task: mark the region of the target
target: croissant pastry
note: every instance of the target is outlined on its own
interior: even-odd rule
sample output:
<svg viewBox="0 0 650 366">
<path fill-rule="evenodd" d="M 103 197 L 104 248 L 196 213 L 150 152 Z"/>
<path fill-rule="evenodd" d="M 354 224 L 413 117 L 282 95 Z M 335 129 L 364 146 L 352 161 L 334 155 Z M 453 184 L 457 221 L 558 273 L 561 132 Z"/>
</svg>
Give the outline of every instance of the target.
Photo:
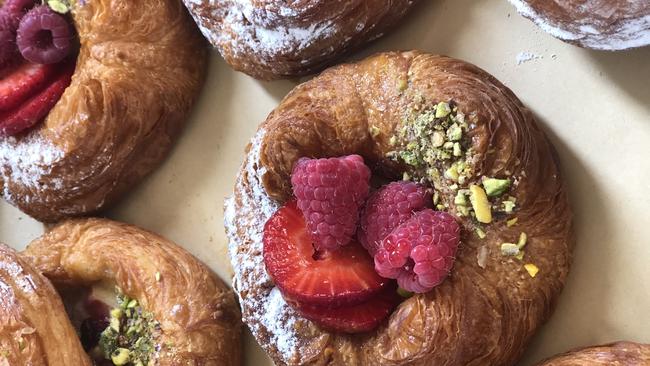
<svg viewBox="0 0 650 366">
<path fill-rule="evenodd" d="M 56 360 L 63 365 L 91 365 L 90 360 L 84 351 L 66 314 L 62 301 L 50 282 L 11 249 L 0 243 L 0 365 L 48 365 L 50 360 Z"/>
<path fill-rule="evenodd" d="M 61 223 L 30 244 L 22 255 L 55 284 L 64 288 L 91 286 L 98 283 L 116 285 L 120 290 L 118 306 L 110 312 L 110 321 L 99 340 L 102 354 L 118 365 L 126 358 L 136 365 L 138 359 L 142 364 L 171 365 L 239 365 L 241 357 L 240 343 L 241 329 L 240 315 L 233 293 L 204 265 L 183 249 L 153 233 L 132 226 L 103 219 L 79 219 Z M 132 328 L 138 329 L 134 334 Z"/>
<path fill-rule="evenodd" d="M 627 342 L 618 342 L 610 344 L 576 349 L 541 362 L 538 366 L 578 366 L 582 365 L 589 366 L 605 365 L 610 366 L 647 365 L 650 364 L 650 345 Z"/>
<path fill-rule="evenodd" d="M 512 365 L 521 355 L 526 344 L 552 312 L 569 270 L 572 244 L 572 216 L 556 153 L 532 116 L 511 91 L 483 70 L 460 60 L 418 52 L 381 53 L 357 63 L 338 66 L 295 88 L 263 122 L 249 145 L 232 196 L 226 203 L 225 224 L 230 243 L 230 256 L 235 272 L 233 286 L 240 300 L 244 321 L 263 348 L 278 365 Z M 299 158 L 335 157 L 359 153 L 375 174 L 394 179 L 404 176 L 436 189 L 439 209 L 457 217 L 461 230 L 455 264 L 448 279 L 434 289 L 403 300 L 379 327 L 366 333 L 350 334 L 329 331 L 300 315 L 284 298 L 269 275 L 265 251 L 268 221 L 283 203 L 291 198 L 292 172 Z M 459 159 L 454 163 L 444 144 L 430 144 L 438 125 L 451 117 L 467 129 L 460 141 L 468 158 L 460 180 Z M 510 177 L 510 192 L 488 202 L 471 193 L 472 206 L 455 199 L 465 187 L 482 192 L 480 180 L 490 195 L 485 177 Z M 490 223 L 476 222 L 491 210 L 495 212 Z M 437 159 L 418 161 L 429 152 L 439 154 Z M 446 175 L 453 167 L 457 175 L 450 181 Z"/>
<path fill-rule="evenodd" d="M 80 43 L 80 49 L 71 83 L 43 121 L 29 132 L 9 137 L 0 137 L 0 191 L 3 197 L 28 214 L 41 221 L 54 222 L 66 217 L 91 213 L 109 205 L 159 164 L 178 135 L 201 88 L 206 70 L 207 55 L 204 42 L 182 3 L 176 0 L 144 0 L 138 1 L 94 0 L 73 2 L 72 17 Z"/>
<path fill-rule="evenodd" d="M 207 39 L 218 49 L 227 62 L 234 68 L 258 79 L 267 80 L 292 77 L 309 74 L 324 68 L 342 55 L 382 36 L 387 30 L 396 25 L 417 0 L 336 0 L 281 1 L 271 0 L 213 0 L 207 1 L 183 0 Z"/>
<path fill-rule="evenodd" d="M 557 0 L 553 1 L 543 0 L 510 0 L 520 13 L 533 21 L 545 31 L 562 40 L 583 47 L 601 50 L 609 50 L 613 51 L 645 46 L 650 44 L 650 3 L 646 0 Z"/>
</svg>

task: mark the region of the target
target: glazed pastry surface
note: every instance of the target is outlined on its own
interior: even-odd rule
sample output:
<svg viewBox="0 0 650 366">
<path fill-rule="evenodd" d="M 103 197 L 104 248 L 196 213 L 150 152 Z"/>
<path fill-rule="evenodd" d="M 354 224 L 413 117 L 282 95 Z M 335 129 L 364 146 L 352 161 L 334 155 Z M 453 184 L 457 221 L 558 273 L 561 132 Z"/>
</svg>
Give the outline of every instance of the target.
<svg viewBox="0 0 650 366">
<path fill-rule="evenodd" d="M 207 57 L 205 44 L 182 3 L 176 0 L 144 0 L 138 1 L 95 0 L 75 3 L 73 18 L 80 39 L 81 47 L 71 84 L 43 123 L 25 135 L 0 139 L 0 191 L 3 197 L 31 216 L 41 221 L 53 222 L 65 217 L 87 214 L 110 204 L 160 163 L 180 131 L 201 88 L 205 74 Z"/>
<path fill-rule="evenodd" d="M 583 47 L 606 50 L 618 50 L 644 46 L 650 44 L 650 2 L 645 0 L 510 0 L 520 13 L 533 21 L 540 27 L 554 36 L 563 40 Z"/>
<path fill-rule="evenodd" d="M 357 63 L 338 66 L 295 88 L 260 126 L 248 149 L 232 197 L 226 204 L 226 228 L 230 241 L 230 256 L 235 270 L 234 287 L 240 298 L 244 320 L 261 345 L 277 364 L 389 365 L 512 365 L 519 358 L 530 338 L 551 314 L 567 276 L 573 243 L 571 231 L 572 215 L 555 151 L 529 112 L 513 93 L 485 71 L 460 60 L 417 52 L 379 54 Z M 409 169 L 385 157 L 393 148 L 389 139 L 398 131 L 415 98 L 435 102 L 453 100 L 465 114 L 476 113 L 477 120 L 468 131 L 475 153 L 476 176 L 499 176 L 509 171 L 518 176 L 518 183 L 509 194 L 517 197 L 518 225 L 508 228 L 501 219 L 486 226 L 487 237 L 481 240 L 475 235 L 469 219 L 460 219 L 464 228 L 455 265 L 449 278 L 429 293 L 414 296 L 402 302 L 383 326 L 367 334 L 347 335 L 326 332 L 299 316 L 284 300 L 265 270 L 262 254 L 263 225 L 291 194 L 290 177 L 293 165 L 300 157 L 325 157 L 361 154 L 370 168 L 394 179 Z M 518 260 L 500 255 L 499 244 L 513 241 L 522 232 L 528 233 L 525 263 L 534 263 L 541 270 L 533 279 Z M 455 193 L 443 188 L 440 192 L 442 202 L 453 203 Z"/>
<path fill-rule="evenodd" d="M 204 34 L 219 50 L 227 62 L 238 71 L 242 71 L 256 78 L 265 80 L 292 77 L 309 74 L 322 69 L 343 54 L 383 35 L 385 31 L 397 24 L 411 7 L 415 4 L 417 0 L 296 0 L 288 1 L 266 0 L 184 0 Z"/>
<path fill-rule="evenodd" d="M 541 363 L 537 366 L 606 366 L 635 366 L 650 365 L 650 345 L 627 342 L 618 342 L 610 344 L 583 348 L 570 351 L 564 354 L 556 356 Z"/>
<path fill-rule="evenodd" d="M 96 282 L 113 283 L 127 296 L 138 301 L 144 310 L 151 313 L 160 324 L 162 334 L 154 340 L 156 350 L 153 355 L 154 365 L 239 365 L 241 358 L 241 327 L 240 314 L 233 294 L 222 281 L 203 264 L 183 249 L 153 233 L 128 225 L 101 219 L 79 219 L 62 223 L 29 245 L 22 255 L 54 283 L 76 286 L 89 286 Z"/>
<path fill-rule="evenodd" d="M 92 365 L 82 346 L 72 325 L 67 317 L 62 301 L 51 283 L 9 247 L 0 243 L 0 365 L 20 365 L 43 366 L 51 365 L 51 360 L 57 360 L 63 365 Z"/>
</svg>

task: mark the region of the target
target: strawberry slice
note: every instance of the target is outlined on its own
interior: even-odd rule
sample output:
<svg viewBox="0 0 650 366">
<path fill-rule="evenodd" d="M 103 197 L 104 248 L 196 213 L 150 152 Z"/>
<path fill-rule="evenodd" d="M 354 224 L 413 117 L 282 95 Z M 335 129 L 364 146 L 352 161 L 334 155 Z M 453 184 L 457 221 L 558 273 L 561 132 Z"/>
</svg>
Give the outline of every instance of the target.
<svg viewBox="0 0 650 366">
<path fill-rule="evenodd" d="M 45 87 L 47 82 L 56 74 L 58 68 L 54 65 L 42 65 L 27 62 L 22 64 L 15 68 L 7 71 L 5 76 L 0 79 L 0 112 L 12 110 L 18 107 L 31 97 L 35 95 Z"/>
<path fill-rule="evenodd" d="M 346 306 L 332 309 L 308 304 L 293 303 L 294 308 L 305 318 L 310 320 L 317 324 L 323 328 L 331 331 L 349 333 L 360 333 L 370 331 L 374 329 L 389 316 L 402 299 L 397 293 L 394 287 L 390 287 L 366 302 L 352 306 Z"/>
<path fill-rule="evenodd" d="M 69 85 L 71 81 L 71 77 L 74 72 L 74 64 L 66 65 L 60 69 L 59 74 L 42 90 L 35 95 L 28 99 L 17 108 L 10 111 L 0 112 L 0 136 L 14 135 L 27 129 L 33 126 L 47 116 L 49 112 L 56 104 L 65 90 Z"/>
<path fill-rule="evenodd" d="M 315 252 L 312 241 L 307 231 L 304 217 L 294 201 L 288 203 L 274 214 L 265 225 L 264 234 L 264 259 L 267 271 L 287 300 L 314 305 L 336 307 L 344 305 L 354 305 L 364 302 L 385 288 L 390 281 L 381 277 L 375 272 L 373 261 L 363 247 L 354 242 L 335 251 Z"/>
</svg>

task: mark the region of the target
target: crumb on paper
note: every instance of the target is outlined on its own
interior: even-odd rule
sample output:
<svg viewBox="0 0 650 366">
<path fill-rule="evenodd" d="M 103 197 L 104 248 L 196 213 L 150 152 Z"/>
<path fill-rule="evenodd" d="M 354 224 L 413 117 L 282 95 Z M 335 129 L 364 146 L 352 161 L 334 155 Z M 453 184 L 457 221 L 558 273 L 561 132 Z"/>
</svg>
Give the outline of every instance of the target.
<svg viewBox="0 0 650 366">
<path fill-rule="evenodd" d="M 518 53 L 516 57 L 517 65 L 521 65 L 521 64 L 540 59 L 544 58 L 543 57 L 542 55 L 538 55 L 531 52 L 523 51 Z"/>
</svg>

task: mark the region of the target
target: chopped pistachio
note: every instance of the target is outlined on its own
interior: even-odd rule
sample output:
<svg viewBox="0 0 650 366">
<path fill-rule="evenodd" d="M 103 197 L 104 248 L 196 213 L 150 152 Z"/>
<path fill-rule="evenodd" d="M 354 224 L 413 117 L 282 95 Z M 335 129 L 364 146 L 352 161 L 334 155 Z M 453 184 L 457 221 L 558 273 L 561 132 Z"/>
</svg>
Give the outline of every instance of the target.
<svg viewBox="0 0 650 366">
<path fill-rule="evenodd" d="M 155 279 L 158 283 L 161 279 L 161 274 L 160 272 L 156 272 L 155 275 Z"/>
<path fill-rule="evenodd" d="M 436 207 L 437 210 L 441 211 L 445 210 L 446 207 L 442 204 L 437 204 Z"/>
<path fill-rule="evenodd" d="M 509 187 L 511 183 L 509 179 L 485 178 L 482 183 L 487 195 L 490 197 L 498 196 L 504 193 Z"/>
<path fill-rule="evenodd" d="M 409 181 L 411 177 L 410 176 L 407 172 L 404 172 L 403 175 L 402 180 L 407 181 Z"/>
<path fill-rule="evenodd" d="M 471 185 L 469 189 L 470 189 L 470 201 L 475 214 L 478 221 L 482 223 L 492 223 L 492 218 L 491 207 L 486 194 L 484 190 L 480 186 L 476 185 Z"/>
<path fill-rule="evenodd" d="M 452 184 L 451 186 L 450 184 L 448 188 L 453 191 L 457 191 L 459 187 L 458 186 L 457 184 Z"/>
<path fill-rule="evenodd" d="M 399 91 L 403 91 L 407 89 L 408 83 L 406 79 L 401 78 L 398 80 L 398 84 L 397 86 Z"/>
<path fill-rule="evenodd" d="M 506 213 L 512 213 L 516 205 L 514 202 L 510 201 L 503 201 L 502 204 Z"/>
<path fill-rule="evenodd" d="M 119 332 L 120 330 L 120 319 L 118 318 L 111 318 L 109 323 L 109 327 L 116 332 Z"/>
<path fill-rule="evenodd" d="M 65 14 L 69 12 L 70 10 L 70 5 L 67 0 L 49 0 L 48 2 L 47 0 L 47 5 L 54 11 L 61 14 Z"/>
<path fill-rule="evenodd" d="M 373 125 L 370 128 L 370 133 L 372 137 L 376 137 L 380 134 L 380 130 L 377 126 Z"/>
<path fill-rule="evenodd" d="M 469 214 L 469 208 L 465 206 L 457 206 L 456 209 L 458 212 L 460 216 L 468 216 Z"/>
<path fill-rule="evenodd" d="M 454 199 L 454 204 L 456 205 L 465 206 L 467 205 L 467 201 L 466 197 L 465 192 L 461 191 L 459 191 L 456 195 Z"/>
<path fill-rule="evenodd" d="M 111 318 L 115 318 L 119 319 L 122 317 L 123 313 L 121 308 L 115 308 L 111 310 L 110 313 Z"/>
<path fill-rule="evenodd" d="M 440 118 L 447 117 L 452 111 L 449 104 L 445 102 L 439 102 L 436 106 L 436 111 L 435 116 L 436 118 Z"/>
<path fill-rule="evenodd" d="M 128 302 L 127 307 L 128 308 L 133 308 L 137 306 L 138 306 L 138 301 L 134 299 L 132 299 L 132 300 Z"/>
<path fill-rule="evenodd" d="M 433 147 L 442 147 L 445 142 L 445 137 L 443 133 L 439 131 L 435 131 L 432 136 L 431 142 Z"/>
<path fill-rule="evenodd" d="M 453 181 L 457 181 L 459 177 L 459 176 L 456 165 L 452 165 L 451 167 L 446 170 L 444 174 L 445 178 L 446 178 Z"/>
<path fill-rule="evenodd" d="M 396 136 L 391 136 L 391 138 L 389 140 L 389 144 L 392 146 L 396 145 L 397 141 L 397 140 Z"/>
<path fill-rule="evenodd" d="M 451 125 L 447 131 L 447 138 L 451 141 L 459 141 L 462 137 L 462 128 L 456 124 L 455 123 Z"/>
<path fill-rule="evenodd" d="M 113 364 L 118 366 L 122 365 L 126 365 L 130 360 L 130 351 L 127 349 L 123 348 L 119 348 L 112 354 L 111 355 L 111 360 Z"/>
<path fill-rule="evenodd" d="M 527 242 L 527 237 L 526 233 L 522 232 L 521 232 L 517 245 L 519 249 L 523 249 L 526 246 Z"/>
<path fill-rule="evenodd" d="M 507 221 L 507 227 L 511 227 L 517 224 L 518 220 L 518 218 L 516 217 L 508 220 Z"/>
<path fill-rule="evenodd" d="M 19 351 L 23 351 L 24 350 L 26 346 L 26 342 L 24 338 L 22 338 L 22 335 L 18 341 Z"/>
<path fill-rule="evenodd" d="M 453 155 L 457 157 L 463 156 L 462 155 L 462 150 L 460 144 L 461 143 L 455 142 L 453 145 Z"/>
<path fill-rule="evenodd" d="M 438 204 L 440 197 L 438 191 L 435 191 L 433 195 L 432 200 L 433 204 L 436 205 Z"/>
<path fill-rule="evenodd" d="M 500 247 L 501 251 L 501 254 L 505 256 L 514 256 L 518 255 L 520 251 L 517 245 L 518 244 L 508 243 L 502 243 Z"/>
<path fill-rule="evenodd" d="M 413 294 L 413 293 L 404 289 L 400 287 L 398 287 L 397 292 L 401 297 L 408 298 L 414 295 Z"/>
<path fill-rule="evenodd" d="M 484 239 L 486 237 L 486 233 L 480 228 L 476 228 L 476 230 L 475 230 L 477 235 L 480 239 Z"/>
<path fill-rule="evenodd" d="M 524 267 L 531 277 L 535 277 L 539 271 L 539 269 L 536 265 L 529 263 L 530 264 L 525 264 Z"/>
</svg>

